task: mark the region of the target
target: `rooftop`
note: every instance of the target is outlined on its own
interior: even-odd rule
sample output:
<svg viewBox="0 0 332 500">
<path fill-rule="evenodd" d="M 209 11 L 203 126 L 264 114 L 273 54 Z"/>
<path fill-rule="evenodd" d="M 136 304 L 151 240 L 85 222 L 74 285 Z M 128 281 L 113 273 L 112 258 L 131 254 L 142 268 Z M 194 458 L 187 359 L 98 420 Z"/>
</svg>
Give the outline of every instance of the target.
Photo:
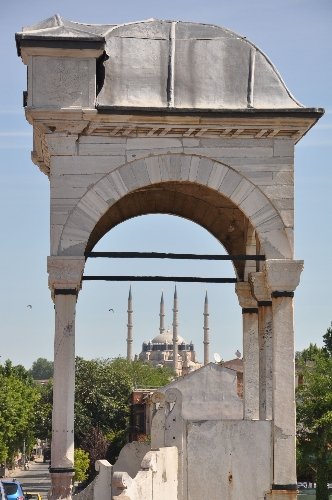
<svg viewBox="0 0 332 500">
<path fill-rule="evenodd" d="M 96 25 L 78 23 L 62 19 L 58 14 L 37 24 L 23 28 L 21 32 L 16 34 L 18 53 L 25 47 L 34 47 L 92 49 L 100 49 L 105 51 L 104 56 L 100 62 L 103 76 L 97 101 L 97 109 L 118 108 L 138 108 L 181 110 L 233 110 L 237 111 L 270 110 L 303 110 L 303 106 L 292 96 L 276 69 L 264 53 L 244 37 L 222 27 L 205 24 L 177 21 L 151 19 L 118 25 L 114 24 Z"/>
</svg>

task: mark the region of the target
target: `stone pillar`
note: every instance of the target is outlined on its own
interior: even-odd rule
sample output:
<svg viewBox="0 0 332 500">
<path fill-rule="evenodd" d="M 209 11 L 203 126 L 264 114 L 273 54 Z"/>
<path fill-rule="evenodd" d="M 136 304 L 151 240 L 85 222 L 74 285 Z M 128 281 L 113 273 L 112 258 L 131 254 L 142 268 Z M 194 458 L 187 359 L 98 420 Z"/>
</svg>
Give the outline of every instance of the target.
<svg viewBox="0 0 332 500">
<path fill-rule="evenodd" d="M 127 333 L 127 361 L 132 361 L 133 357 L 132 352 L 132 346 L 133 340 L 132 333 L 133 327 L 132 318 L 133 310 L 132 306 L 132 302 L 131 285 L 130 288 L 128 298 L 128 308 L 127 312 L 128 316 Z"/>
<path fill-rule="evenodd" d="M 258 309 L 258 326 L 259 348 L 259 416 L 260 420 L 272 420 L 272 395 L 273 391 L 272 370 L 272 359 L 273 355 L 272 342 L 272 308 L 271 293 L 267 287 L 265 274 L 262 272 L 258 272 L 249 274 L 249 279 L 251 286 L 252 292 L 257 301 Z"/>
<path fill-rule="evenodd" d="M 177 290 L 175 285 L 174 297 L 173 312 L 173 368 L 174 372 L 178 375 L 178 307 Z"/>
<path fill-rule="evenodd" d="M 295 406 L 295 374 L 294 351 L 293 304 L 294 291 L 298 285 L 303 267 L 303 261 L 295 261 L 283 259 L 266 260 L 265 267 L 267 281 L 272 297 L 273 329 L 273 452 L 274 456 L 273 473 L 272 498 L 278 498 L 283 492 L 286 498 L 296 498 L 296 452 L 295 441 L 296 429 Z"/>
<path fill-rule="evenodd" d="M 244 419 L 250 420 L 259 418 L 259 354 L 258 331 L 258 312 L 257 303 L 251 292 L 250 284 L 247 282 L 240 282 L 236 284 L 236 292 L 238 297 L 239 303 L 242 308 L 243 326 L 243 361 L 244 365 L 243 384 L 244 410 Z"/>
<path fill-rule="evenodd" d="M 204 365 L 207 365 L 209 362 L 209 319 L 208 304 L 208 300 L 207 291 L 206 293 L 204 305 L 204 342 L 203 340 L 204 348 Z"/>
<path fill-rule="evenodd" d="M 80 288 L 85 261 L 84 257 L 48 257 L 49 285 L 55 305 L 54 371 L 53 383 L 52 443 L 51 448 L 51 465 L 50 469 L 51 479 L 51 489 L 48 497 L 52 500 L 64 499 L 71 500 L 72 480 L 74 473 L 74 399 L 75 377 L 75 314 L 77 295 Z"/>
</svg>

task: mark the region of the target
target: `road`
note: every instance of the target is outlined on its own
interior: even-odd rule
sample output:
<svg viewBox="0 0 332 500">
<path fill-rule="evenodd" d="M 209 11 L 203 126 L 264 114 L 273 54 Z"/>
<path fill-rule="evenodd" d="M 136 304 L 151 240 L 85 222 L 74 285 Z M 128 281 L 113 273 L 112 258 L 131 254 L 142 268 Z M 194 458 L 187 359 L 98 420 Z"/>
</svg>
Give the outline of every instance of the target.
<svg viewBox="0 0 332 500">
<path fill-rule="evenodd" d="M 44 464 L 40 461 L 35 462 L 29 462 L 29 470 L 24 471 L 24 470 L 17 469 L 11 473 L 11 478 L 15 477 L 22 484 L 23 488 L 26 492 L 30 491 L 37 492 L 41 494 L 43 500 L 47 498 L 47 493 L 50 487 L 49 463 Z"/>
</svg>

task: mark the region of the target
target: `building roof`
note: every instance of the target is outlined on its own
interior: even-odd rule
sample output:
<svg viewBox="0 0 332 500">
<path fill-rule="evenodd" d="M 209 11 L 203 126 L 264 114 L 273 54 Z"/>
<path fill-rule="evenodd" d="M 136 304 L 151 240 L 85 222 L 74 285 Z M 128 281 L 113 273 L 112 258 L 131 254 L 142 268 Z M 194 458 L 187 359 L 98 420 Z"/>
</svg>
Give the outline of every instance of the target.
<svg viewBox="0 0 332 500">
<path fill-rule="evenodd" d="M 232 369 L 237 371 L 238 372 L 243 373 L 243 359 L 235 358 L 236 359 L 229 360 L 224 362 L 222 366 L 223 366 L 226 368 Z"/>
<path fill-rule="evenodd" d="M 220 26 L 187 22 L 151 19 L 119 25 L 110 24 L 104 25 L 83 24 L 64 20 L 58 14 L 35 25 L 23 28 L 22 32 L 16 34 L 18 53 L 24 47 L 93 48 L 105 48 L 106 54 L 104 62 L 104 78 L 97 102 L 98 109 L 115 108 L 139 108 L 179 110 L 191 109 L 195 111 L 204 110 L 295 110 L 303 107 L 290 93 L 273 65 L 263 52 L 244 37 Z"/>
<path fill-rule="evenodd" d="M 159 334 L 153 338 L 151 342 L 154 344 L 173 344 L 173 333 L 169 330 L 165 330 L 164 332 Z M 178 344 L 187 343 L 182 337 L 178 335 Z"/>
</svg>

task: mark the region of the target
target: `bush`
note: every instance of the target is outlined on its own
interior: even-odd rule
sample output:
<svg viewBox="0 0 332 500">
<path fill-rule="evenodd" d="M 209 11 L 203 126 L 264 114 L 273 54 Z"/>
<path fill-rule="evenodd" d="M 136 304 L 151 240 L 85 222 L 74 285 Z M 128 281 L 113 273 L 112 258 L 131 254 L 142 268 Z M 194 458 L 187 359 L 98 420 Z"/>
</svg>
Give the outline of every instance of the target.
<svg viewBox="0 0 332 500">
<path fill-rule="evenodd" d="M 88 473 L 87 473 L 90 463 L 89 454 L 80 448 L 78 448 L 74 450 L 74 460 L 75 468 L 74 481 L 81 482 L 85 481 L 88 477 Z"/>
</svg>

